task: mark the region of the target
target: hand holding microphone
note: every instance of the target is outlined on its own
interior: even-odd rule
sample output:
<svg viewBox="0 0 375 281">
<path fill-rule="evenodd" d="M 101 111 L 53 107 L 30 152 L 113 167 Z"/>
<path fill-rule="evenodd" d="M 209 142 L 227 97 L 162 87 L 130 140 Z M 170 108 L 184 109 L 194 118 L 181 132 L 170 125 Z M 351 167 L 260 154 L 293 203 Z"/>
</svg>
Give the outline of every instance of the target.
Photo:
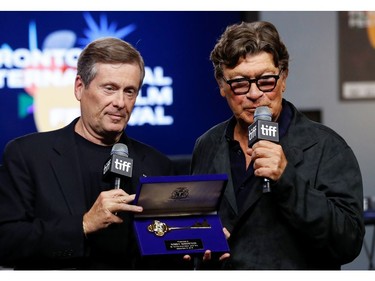
<svg viewBox="0 0 375 281">
<path fill-rule="evenodd" d="M 279 130 L 278 123 L 272 121 L 272 114 L 270 110 L 267 106 L 262 106 L 257 108 L 256 109 L 254 115 L 254 122 L 248 127 L 249 137 L 249 142 L 248 146 L 252 148 L 251 155 L 254 167 L 254 175 L 263 177 L 263 193 L 271 192 L 270 179 L 275 180 L 279 179 L 285 168 L 287 162 L 281 146 L 278 145 L 279 139 Z M 268 142 L 259 142 L 264 140 Z"/>
<path fill-rule="evenodd" d="M 107 227 L 111 224 L 116 223 L 122 223 L 122 219 L 116 213 L 120 211 L 141 212 L 143 208 L 132 204 L 136 194 L 129 194 L 123 190 L 126 177 L 132 177 L 133 159 L 128 157 L 128 149 L 126 145 L 121 143 L 117 143 L 112 148 L 110 156 L 103 166 L 103 180 L 112 182 L 114 189 L 101 192 L 91 208 L 83 217 L 83 228 L 86 235 Z"/>
<path fill-rule="evenodd" d="M 129 154 L 127 145 L 120 143 L 116 143 L 112 148 L 109 159 L 105 163 L 103 169 L 103 179 L 107 181 L 112 181 L 113 183 L 114 189 L 124 189 L 125 178 L 128 177 L 130 178 L 132 175 L 133 163 L 133 159 L 128 158 Z M 113 214 L 117 215 L 117 211 Z"/>
</svg>

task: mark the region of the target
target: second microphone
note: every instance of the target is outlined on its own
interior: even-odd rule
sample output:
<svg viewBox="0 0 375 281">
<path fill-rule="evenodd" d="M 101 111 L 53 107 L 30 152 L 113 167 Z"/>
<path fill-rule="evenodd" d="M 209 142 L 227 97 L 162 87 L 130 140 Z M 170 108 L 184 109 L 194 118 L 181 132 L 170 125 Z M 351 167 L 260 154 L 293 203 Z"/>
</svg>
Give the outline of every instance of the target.
<svg viewBox="0 0 375 281">
<path fill-rule="evenodd" d="M 107 181 L 112 181 L 115 189 L 123 188 L 123 177 L 132 177 L 133 163 L 133 159 L 129 158 L 128 148 L 125 144 L 121 143 L 116 143 L 113 147 L 109 159 L 105 163 L 103 169 L 103 179 Z"/>
<path fill-rule="evenodd" d="M 272 121 L 272 114 L 270 109 L 266 106 L 261 106 L 256 108 L 254 115 L 254 122 L 248 127 L 248 131 L 249 139 L 248 146 L 251 147 L 259 140 L 266 140 L 271 141 L 277 143 L 279 142 L 279 130 L 278 123 Z M 271 192 L 270 184 L 270 180 L 264 177 L 263 182 L 263 193 Z"/>
</svg>

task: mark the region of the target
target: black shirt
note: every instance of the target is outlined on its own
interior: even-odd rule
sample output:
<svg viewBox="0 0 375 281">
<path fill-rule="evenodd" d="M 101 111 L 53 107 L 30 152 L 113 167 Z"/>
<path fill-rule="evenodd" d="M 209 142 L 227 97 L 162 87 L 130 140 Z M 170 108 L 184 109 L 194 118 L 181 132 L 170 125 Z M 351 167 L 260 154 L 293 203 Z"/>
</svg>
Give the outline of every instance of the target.
<svg viewBox="0 0 375 281">
<path fill-rule="evenodd" d="M 102 173 L 104 164 L 109 157 L 111 152 L 112 146 L 104 146 L 95 144 L 87 140 L 78 134 L 75 133 L 78 150 L 80 162 L 81 169 L 82 181 L 84 185 L 86 202 L 87 210 L 93 205 L 98 196 L 102 191 L 111 189 L 110 183 L 102 180 Z"/>
<path fill-rule="evenodd" d="M 117 214 L 125 221 L 120 224 L 113 224 L 97 232 L 88 235 L 86 242 L 87 254 L 87 259 L 83 265 L 83 269 L 133 269 L 137 254 L 136 241 L 133 232 L 132 217 L 132 213 L 126 212 Z M 84 186 L 85 191 L 86 207 L 87 211 L 92 207 L 101 192 L 112 189 L 114 184 L 110 181 L 104 181 L 102 177 L 103 167 L 110 155 L 113 146 L 104 146 L 95 144 L 76 134 L 76 141 L 79 155 L 81 170 L 82 181 Z"/>
</svg>

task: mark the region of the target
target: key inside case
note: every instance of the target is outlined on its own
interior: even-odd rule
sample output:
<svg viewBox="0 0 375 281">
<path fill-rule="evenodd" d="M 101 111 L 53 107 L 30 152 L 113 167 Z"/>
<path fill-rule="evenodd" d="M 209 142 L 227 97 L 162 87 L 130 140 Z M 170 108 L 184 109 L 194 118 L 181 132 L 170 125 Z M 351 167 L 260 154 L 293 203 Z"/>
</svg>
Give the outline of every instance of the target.
<svg viewBox="0 0 375 281">
<path fill-rule="evenodd" d="M 142 255 L 185 254 L 189 254 L 202 253 L 207 250 L 220 253 L 229 252 L 229 248 L 223 232 L 223 227 L 217 212 L 224 190 L 227 180 L 227 175 L 223 174 L 215 175 L 200 175 L 178 176 L 148 177 L 141 178 L 134 203 L 143 207 L 143 212 L 135 214 L 134 225 L 138 243 Z M 171 230 L 167 228 L 176 228 Z M 156 221 L 160 222 L 155 224 Z"/>
</svg>

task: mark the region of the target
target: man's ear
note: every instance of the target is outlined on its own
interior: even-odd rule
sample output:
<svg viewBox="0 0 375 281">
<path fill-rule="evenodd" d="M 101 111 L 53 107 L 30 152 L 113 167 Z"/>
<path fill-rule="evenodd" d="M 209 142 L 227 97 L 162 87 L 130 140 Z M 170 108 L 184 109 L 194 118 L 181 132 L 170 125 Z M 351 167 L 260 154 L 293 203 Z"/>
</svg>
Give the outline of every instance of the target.
<svg viewBox="0 0 375 281">
<path fill-rule="evenodd" d="M 83 82 L 80 76 L 78 74 L 75 79 L 74 88 L 74 93 L 77 100 L 80 101 L 82 97 L 82 92 L 84 88 L 85 87 Z"/>
</svg>

